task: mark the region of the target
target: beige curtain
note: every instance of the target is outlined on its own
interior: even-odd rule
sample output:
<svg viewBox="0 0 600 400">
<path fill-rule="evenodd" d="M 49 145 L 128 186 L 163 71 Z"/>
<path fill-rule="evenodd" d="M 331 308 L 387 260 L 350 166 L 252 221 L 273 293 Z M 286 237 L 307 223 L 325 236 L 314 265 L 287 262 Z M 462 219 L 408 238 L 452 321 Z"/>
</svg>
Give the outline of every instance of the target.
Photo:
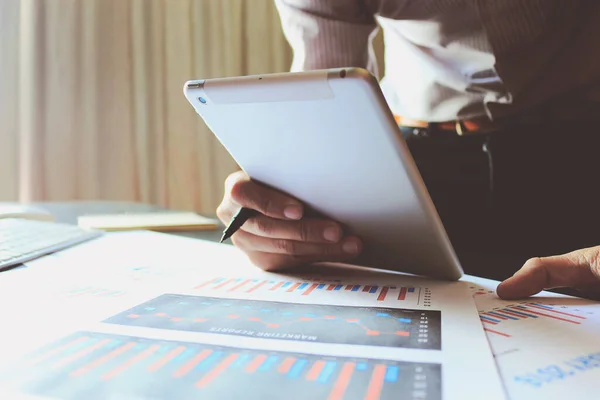
<svg viewBox="0 0 600 400">
<path fill-rule="evenodd" d="M 23 201 L 93 199 L 131 200 L 212 213 L 222 197 L 223 180 L 236 166 L 184 99 L 182 92 L 183 83 L 190 79 L 287 71 L 291 61 L 291 52 L 283 36 L 272 0 L 0 0 L 0 200 L 19 200 Z"/>
</svg>

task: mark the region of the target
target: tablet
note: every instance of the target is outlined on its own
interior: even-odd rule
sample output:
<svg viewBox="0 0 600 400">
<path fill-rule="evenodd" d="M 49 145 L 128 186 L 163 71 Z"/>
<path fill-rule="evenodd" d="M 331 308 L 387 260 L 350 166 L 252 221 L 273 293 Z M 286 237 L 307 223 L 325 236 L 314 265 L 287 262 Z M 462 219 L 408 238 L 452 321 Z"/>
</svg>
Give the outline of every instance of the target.
<svg viewBox="0 0 600 400">
<path fill-rule="evenodd" d="M 409 273 L 447 280 L 457 280 L 463 275 L 462 268 L 425 186 L 376 79 L 364 69 L 347 68 L 210 79 L 189 81 L 184 86 L 185 96 L 213 133 L 241 168 L 255 181 L 282 191 L 300 200 L 310 209 L 341 223 L 345 230 L 360 237 L 363 242 L 363 253 L 351 263 L 361 266 Z"/>
</svg>

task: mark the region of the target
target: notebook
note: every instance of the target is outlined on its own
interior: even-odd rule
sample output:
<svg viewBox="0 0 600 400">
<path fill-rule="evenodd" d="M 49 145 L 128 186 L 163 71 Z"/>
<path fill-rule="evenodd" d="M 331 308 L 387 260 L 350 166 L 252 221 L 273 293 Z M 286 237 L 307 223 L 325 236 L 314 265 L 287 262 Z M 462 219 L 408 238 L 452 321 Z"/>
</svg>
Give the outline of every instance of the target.
<svg viewBox="0 0 600 400">
<path fill-rule="evenodd" d="M 183 231 L 184 230 L 210 230 L 218 228 L 218 220 L 206 217 L 193 212 L 163 211 L 165 212 L 129 213 L 116 214 L 86 215 L 78 217 L 78 225 L 85 228 L 109 231 L 140 230 Z"/>
</svg>

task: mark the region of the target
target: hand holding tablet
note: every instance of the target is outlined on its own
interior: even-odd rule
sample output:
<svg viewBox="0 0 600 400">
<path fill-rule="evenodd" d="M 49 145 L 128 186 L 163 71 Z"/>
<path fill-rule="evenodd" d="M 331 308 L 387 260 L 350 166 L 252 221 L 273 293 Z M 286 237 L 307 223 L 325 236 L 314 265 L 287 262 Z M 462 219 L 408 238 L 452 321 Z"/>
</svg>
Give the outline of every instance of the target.
<svg viewBox="0 0 600 400">
<path fill-rule="evenodd" d="M 244 171 L 234 172 L 228 179 L 224 198 L 216 213 L 223 223 L 228 224 L 241 206 L 258 212 L 246 221 L 232 237 L 233 243 L 247 253 L 254 264 L 269 270 L 292 267 L 305 263 L 325 261 L 350 261 L 358 255 L 361 249 L 360 239 L 354 236 L 345 236 L 341 224 L 329 219 L 304 216 L 304 204 L 285 194 L 251 181 Z"/>
<path fill-rule="evenodd" d="M 240 207 L 251 208 L 261 213 L 246 222 L 232 238 L 235 244 L 246 252 L 256 265 L 270 269 L 317 261 L 341 261 L 363 266 L 429 276 L 441 279 L 456 280 L 462 276 L 462 269 L 414 162 L 376 80 L 365 70 L 352 68 L 189 81 L 184 86 L 185 96 L 210 129 L 242 169 L 228 179 L 224 200 L 217 213 L 226 225 Z"/>
</svg>

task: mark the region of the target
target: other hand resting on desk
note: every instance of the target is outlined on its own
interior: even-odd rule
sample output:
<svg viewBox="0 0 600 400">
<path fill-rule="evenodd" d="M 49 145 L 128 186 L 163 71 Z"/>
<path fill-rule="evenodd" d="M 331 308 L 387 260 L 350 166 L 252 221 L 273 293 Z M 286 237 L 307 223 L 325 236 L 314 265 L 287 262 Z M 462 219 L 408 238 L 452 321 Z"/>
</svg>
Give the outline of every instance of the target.
<svg viewBox="0 0 600 400">
<path fill-rule="evenodd" d="M 243 250 L 254 264 L 263 269 L 268 270 L 292 267 L 304 263 L 324 261 L 348 262 L 360 253 L 362 246 L 359 238 L 344 235 L 340 224 L 334 221 L 310 217 L 304 218 L 304 206 L 298 200 L 284 194 L 251 181 L 244 172 L 240 171 L 230 174 L 225 183 L 225 192 L 223 200 L 217 209 L 217 216 L 224 224 L 228 223 L 240 207 L 244 207 L 256 210 L 261 214 L 249 219 L 231 238 L 234 245 Z"/>
<path fill-rule="evenodd" d="M 548 257 L 533 258 L 527 261 L 522 268 L 511 277 L 500 284 L 497 289 L 498 295 L 504 299 L 515 299 L 527 297 L 546 289 L 565 287 L 578 289 L 585 297 L 600 298 L 600 246 L 593 247 L 577 250 L 566 254 Z"/>
</svg>

